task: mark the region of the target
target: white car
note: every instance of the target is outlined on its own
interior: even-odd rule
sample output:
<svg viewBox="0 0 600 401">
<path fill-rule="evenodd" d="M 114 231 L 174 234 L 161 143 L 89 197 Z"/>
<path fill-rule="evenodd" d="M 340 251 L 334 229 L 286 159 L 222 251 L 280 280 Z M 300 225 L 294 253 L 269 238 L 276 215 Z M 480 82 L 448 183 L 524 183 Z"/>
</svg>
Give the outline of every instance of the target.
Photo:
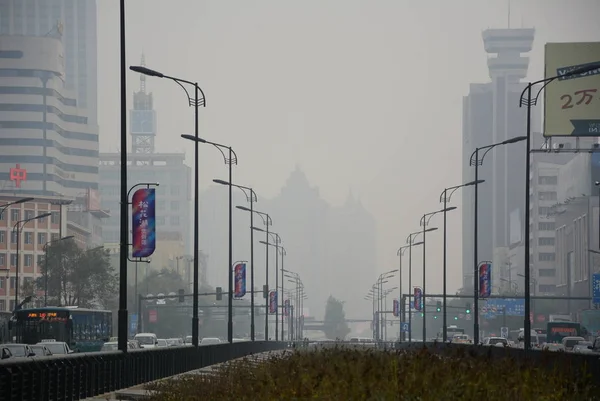
<svg viewBox="0 0 600 401">
<path fill-rule="evenodd" d="M 200 345 L 204 346 L 205 345 L 211 345 L 220 344 L 222 343 L 220 339 L 219 338 L 215 338 L 208 337 L 201 339 Z"/>
<path fill-rule="evenodd" d="M 503 337 L 489 337 L 485 338 L 482 345 L 487 346 L 498 346 L 500 347 L 509 346 L 509 343 L 507 339 Z"/>
<path fill-rule="evenodd" d="M 138 341 L 140 345 L 144 348 L 154 348 L 157 346 L 158 342 L 157 336 L 153 333 L 139 333 L 135 335 L 134 340 Z"/>
<path fill-rule="evenodd" d="M 64 355 L 73 353 L 73 352 L 67 344 L 68 343 L 63 342 L 51 341 L 45 340 L 35 345 L 42 345 L 46 347 L 46 349 L 52 353 L 52 355 Z"/>
<path fill-rule="evenodd" d="M 157 342 L 156 347 L 167 347 L 168 345 L 168 343 L 166 339 L 157 339 Z"/>
</svg>

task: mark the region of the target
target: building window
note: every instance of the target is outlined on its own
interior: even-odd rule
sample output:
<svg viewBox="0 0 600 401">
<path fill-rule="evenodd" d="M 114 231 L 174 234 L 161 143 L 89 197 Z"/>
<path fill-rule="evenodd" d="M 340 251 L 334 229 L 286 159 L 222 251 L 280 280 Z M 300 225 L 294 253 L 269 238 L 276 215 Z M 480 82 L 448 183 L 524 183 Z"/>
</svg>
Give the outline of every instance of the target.
<svg viewBox="0 0 600 401">
<path fill-rule="evenodd" d="M 44 233 L 38 233 L 38 245 L 45 245 L 46 243 L 46 234 Z"/>
<path fill-rule="evenodd" d="M 556 273 L 556 270 L 554 269 L 539 269 L 538 271 L 539 277 L 555 277 Z"/>
<path fill-rule="evenodd" d="M 4 289 L 4 283 L 5 279 L 4 277 L 0 277 L 0 289 Z"/>
<path fill-rule="evenodd" d="M 24 239 L 24 243 L 27 244 L 33 244 L 33 233 L 31 232 L 25 232 Z"/>
<path fill-rule="evenodd" d="M 554 246 L 555 244 L 555 238 L 549 237 L 542 237 L 538 238 L 538 245 L 543 246 Z"/>
<path fill-rule="evenodd" d="M 557 185 L 557 180 L 558 182 L 557 176 L 539 176 L 538 179 L 538 184 L 543 185 Z"/>
<path fill-rule="evenodd" d="M 551 212 L 551 208 L 549 207 L 539 207 L 538 210 L 538 214 L 542 215 L 546 215 L 550 213 Z"/>
<path fill-rule="evenodd" d="M 10 253 L 11 264 L 10 262 L 11 267 L 12 267 L 16 266 L 17 260 L 17 254 L 12 253 L 11 255 Z"/>
<path fill-rule="evenodd" d="M 11 219 L 14 223 L 15 222 L 20 220 L 20 210 L 18 209 L 11 209 Z"/>
<path fill-rule="evenodd" d="M 554 285 L 539 285 L 539 289 L 538 287 L 539 292 L 544 293 L 551 293 L 555 292 L 556 288 L 556 286 Z"/>
<path fill-rule="evenodd" d="M 4 231 L 0 231 L 0 244 L 4 244 L 6 240 L 6 232 Z"/>
<path fill-rule="evenodd" d="M 12 244 L 16 244 L 17 242 L 17 231 L 11 231 L 11 242 Z"/>
<path fill-rule="evenodd" d="M 6 258 L 5 254 L 0 254 L 0 266 L 6 266 Z"/>
<path fill-rule="evenodd" d="M 60 216 L 58 212 L 52 212 L 51 217 L 51 223 L 54 224 L 59 224 L 60 222 Z"/>
<path fill-rule="evenodd" d="M 553 222 L 542 222 L 538 223 L 538 230 L 541 231 L 554 231 L 555 229 L 555 223 Z"/>
<path fill-rule="evenodd" d="M 34 217 L 34 211 L 30 210 L 25 210 L 25 217 L 23 218 L 28 219 L 33 219 Z"/>
<path fill-rule="evenodd" d="M 539 192 L 538 194 L 538 198 L 539 200 L 543 200 L 552 201 L 557 200 L 557 193 L 555 192 Z"/>
<path fill-rule="evenodd" d="M 5 219 L 5 210 L 2 210 L 0 213 L 0 221 L 6 220 Z"/>
<path fill-rule="evenodd" d="M 16 279 L 15 281 L 15 277 L 10 277 L 10 288 L 13 289 L 16 287 L 15 285 Z"/>
<path fill-rule="evenodd" d="M 24 266 L 27 267 L 31 267 L 33 264 L 33 255 L 29 254 L 25 254 L 27 255 L 24 255 Z"/>
<path fill-rule="evenodd" d="M 540 261 L 555 261 L 555 253 L 541 252 L 538 255 L 539 262 Z"/>
<path fill-rule="evenodd" d="M 180 224 L 179 216 L 171 216 L 170 219 L 170 225 L 177 226 Z"/>
</svg>

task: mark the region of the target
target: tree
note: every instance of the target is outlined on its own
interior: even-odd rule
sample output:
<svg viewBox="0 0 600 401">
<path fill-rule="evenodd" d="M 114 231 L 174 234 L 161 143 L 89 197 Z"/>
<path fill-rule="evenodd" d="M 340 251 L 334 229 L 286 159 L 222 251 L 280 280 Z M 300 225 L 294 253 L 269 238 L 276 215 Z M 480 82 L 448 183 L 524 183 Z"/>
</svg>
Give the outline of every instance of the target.
<svg viewBox="0 0 600 401">
<path fill-rule="evenodd" d="M 344 303 L 330 295 L 326 304 L 324 319 L 324 330 L 325 334 L 328 339 L 344 339 L 351 332 L 345 320 Z"/>
<path fill-rule="evenodd" d="M 71 240 L 55 242 L 48 247 L 45 255 L 40 261 L 40 269 L 44 274 L 37 280 L 36 285 L 39 290 L 44 291 L 47 273 L 49 303 L 71 306 L 90 307 L 106 307 L 117 290 L 118 279 L 109 261 L 108 251 L 96 248 L 88 250 L 81 249 Z"/>
</svg>

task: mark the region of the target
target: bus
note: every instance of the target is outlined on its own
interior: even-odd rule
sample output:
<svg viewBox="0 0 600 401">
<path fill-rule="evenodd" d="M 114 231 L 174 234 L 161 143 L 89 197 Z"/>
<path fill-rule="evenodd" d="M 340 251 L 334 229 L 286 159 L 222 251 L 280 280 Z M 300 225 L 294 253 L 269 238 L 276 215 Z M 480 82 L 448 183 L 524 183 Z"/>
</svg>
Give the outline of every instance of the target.
<svg viewBox="0 0 600 401">
<path fill-rule="evenodd" d="M 582 336 L 581 331 L 582 332 L 580 323 L 574 322 L 567 322 L 556 321 L 552 322 L 548 322 L 547 326 L 546 341 L 548 343 L 562 343 L 562 338 L 570 336 Z"/>
<path fill-rule="evenodd" d="M 101 347 L 112 335 L 112 312 L 105 310 L 97 310 L 74 307 L 44 307 L 40 308 L 24 309 L 15 311 L 12 319 L 16 329 L 16 343 L 35 344 L 45 340 L 53 340 L 66 343 L 74 350 L 78 352 L 93 352 L 100 351 Z"/>
<path fill-rule="evenodd" d="M 446 330 L 447 338 L 448 341 L 451 341 L 454 336 L 454 335 L 465 334 L 465 330 L 455 325 L 449 325 Z M 441 330 L 437 335 L 438 340 L 442 340 L 443 338 L 443 331 Z"/>
</svg>

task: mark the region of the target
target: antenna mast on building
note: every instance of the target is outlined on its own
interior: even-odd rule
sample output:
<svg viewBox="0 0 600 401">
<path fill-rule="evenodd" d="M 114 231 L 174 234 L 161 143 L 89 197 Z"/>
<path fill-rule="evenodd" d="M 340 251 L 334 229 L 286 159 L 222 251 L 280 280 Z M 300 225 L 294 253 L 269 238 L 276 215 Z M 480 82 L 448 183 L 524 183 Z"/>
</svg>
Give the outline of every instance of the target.
<svg viewBox="0 0 600 401">
<path fill-rule="evenodd" d="M 154 141 L 156 134 L 156 114 L 153 108 L 153 101 L 152 94 L 146 92 L 146 76 L 140 73 L 140 87 L 139 91 L 134 93 L 133 98 L 133 108 L 130 112 L 130 133 L 132 137 L 132 153 L 142 153 L 147 154 L 155 152 L 154 145 Z M 142 53 L 141 61 L 141 65 L 145 67 L 145 57 Z"/>
</svg>

